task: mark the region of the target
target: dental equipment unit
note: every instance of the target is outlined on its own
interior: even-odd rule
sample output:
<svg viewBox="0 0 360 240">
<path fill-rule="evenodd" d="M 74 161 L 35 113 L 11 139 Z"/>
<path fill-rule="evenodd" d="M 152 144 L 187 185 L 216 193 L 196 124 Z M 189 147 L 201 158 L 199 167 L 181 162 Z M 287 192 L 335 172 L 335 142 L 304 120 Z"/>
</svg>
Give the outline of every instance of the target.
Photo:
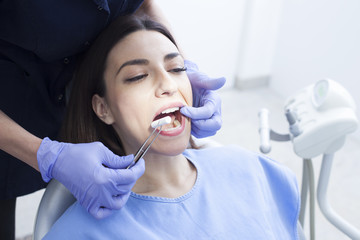
<svg viewBox="0 0 360 240">
<path fill-rule="evenodd" d="M 303 89 L 293 96 L 287 99 L 284 109 L 286 118 L 289 124 L 289 134 L 279 134 L 269 128 L 269 111 L 266 109 L 261 109 L 259 113 L 260 126 L 259 130 L 260 136 L 260 150 L 264 153 L 269 153 L 271 149 L 270 140 L 279 141 L 292 141 L 294 151 L 299 157 L 303 158 L 303 170 L 301 196 L 301 207 L 299 219 L 301 225 L 303 226 L 306 206 L 307 194 L 309 189 L 310 235 L 310 239 L 315 239 L 315 226 L 314 207 L 315 203 L 314 188 L 314 173 L 311 159 L 320 155 L 324 155 L 323 156 L 317 190 L 317 196 L 319 207 L 325 217 L 336 227 L 352 239 L 360 239 L 360 231 L 346 221 L 335 212 L 330 205 L 326 197 L 328 184 L 334 153 L 344 146 L 346 135 L 353 132 L 357 129 L 358 121 L 355 111 L 356 107 L 353 99 L 344 87 L 338 83 L 330 79 L 323 79 Z"/>
<path fill-rule="evenodd" d="M 152 144 L 160 133 L 162 129 L 162 126 L 170 123 L 171 122 L 171 118 L 170 116 L 166 116 L 166 117 L 156 120 L 151 123 L 151 127 L 154 128 L 154 129 L 147 139 L 144 142 L 141 146 L 136 153 L 133 162 L 126 168 L 128 169 L 139 161 L 146 153 Z M 146 145 L 151 138 L 153 136 L 154 136 L 151 141 L 148 145 Z M 157 132 L 156 134 L 156 130 L 158 130 Z"/>
</svg>

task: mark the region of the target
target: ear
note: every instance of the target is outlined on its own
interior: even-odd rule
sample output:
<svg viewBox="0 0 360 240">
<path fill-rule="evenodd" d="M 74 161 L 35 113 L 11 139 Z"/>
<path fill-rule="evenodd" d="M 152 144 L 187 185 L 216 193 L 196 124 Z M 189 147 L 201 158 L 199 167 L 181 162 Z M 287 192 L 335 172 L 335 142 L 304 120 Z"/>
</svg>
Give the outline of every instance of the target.
<svg viewBox="0 0 360 240">
<path fill-rule="evenodd" d="M 98 94 L 94 94 L 92 98 L 92 106 L 93 110 L 95 113 L 99 118 L 101 120 L 106 124 L 110 125 L 114 123 L 115 121 L 115 120 L 109 107 L 104 98 L 99 96 Z"/>
</svg>

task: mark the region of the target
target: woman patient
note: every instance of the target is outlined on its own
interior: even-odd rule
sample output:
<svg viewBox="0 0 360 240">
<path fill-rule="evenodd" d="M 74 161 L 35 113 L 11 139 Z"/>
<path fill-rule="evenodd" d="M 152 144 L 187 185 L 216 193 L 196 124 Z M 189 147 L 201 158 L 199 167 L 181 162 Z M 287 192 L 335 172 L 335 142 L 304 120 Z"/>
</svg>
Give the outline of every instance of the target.
<svg viewBox="0 0 360 240">
<path fill-rule="evenodd" d="M 90 215 L 77 203 L 71 206 L 54 225 L 44 239 L 297 239 L 296 227 L 299 208 L 299 196 L 295 176 L 285 167 L 270 159 L 234 146 L 200 149 L 193 149 L 190 139 L 191 120 L 181 115 L 179 108 L 192 105 L 192 89 L 184 65 L 184 58 L 180 53 L 173 38 L 165 28 L 152 20 L 127 15 L 109 26 L 93 45 L 78 68 L 76 75 L 63 132 L 65 140 L 75 142 L 100 141 L 114 152 L 120 155 L 135 153 L 152 131 L 150 124 L 155 120 L 165 116 L 170 116 L 172 120 L 170 124 L 163 126 L 162 131 L 145 156 L 136 164 L 145 164 L 145 172 L 133 187 L 126 205 L 120 210 L 103 220 L 97 220 Z"/>
</svg>

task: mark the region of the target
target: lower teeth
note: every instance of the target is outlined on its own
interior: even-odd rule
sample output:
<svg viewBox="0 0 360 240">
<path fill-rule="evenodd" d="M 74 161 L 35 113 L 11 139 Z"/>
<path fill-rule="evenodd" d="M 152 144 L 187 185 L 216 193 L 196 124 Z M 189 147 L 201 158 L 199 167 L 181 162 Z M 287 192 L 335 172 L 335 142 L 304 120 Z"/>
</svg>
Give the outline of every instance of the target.
<svg viewBox="0 0 360 240">
<path fill-rule="evenodd" d="M 180 126 L 182 124 L 177 120 L 176 119 L 172 122 L 174 123 L 167 124 L 165 129 L 163 129 L 163 131 L 167 131 L 172 130 Z"/>
<path fill-rule="evenodd" d="M 174 128 L 180 126 L 180 123 L 176 118 L 173 123 Z"/>
</svg>

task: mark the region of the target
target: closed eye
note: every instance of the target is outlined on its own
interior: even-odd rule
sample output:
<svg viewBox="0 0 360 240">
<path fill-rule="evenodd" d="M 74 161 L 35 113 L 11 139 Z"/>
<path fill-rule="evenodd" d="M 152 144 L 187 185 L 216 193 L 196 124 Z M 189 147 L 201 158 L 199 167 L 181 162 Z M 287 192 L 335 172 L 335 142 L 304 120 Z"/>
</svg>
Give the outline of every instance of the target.
<svg viewBox="0 0 360 240">
<path fill-rule="evenodd" d="M 178 73 L 181 72 L 185 71 L 188 69 L 185 67 L 181 67 L 183 68 L 175 68 L 168 71 L 171 72 Z"/>
<path fill-rule="evenodd" d="M 144 78 L 145 78 L 149 75 L 147 74 L 141 74 L 143 75 L 139 75 L 131 78 L 127 78 L 125 81 L 129 83 L 131 82 L 135 82 L 143 79 Z"/>
</svg>

